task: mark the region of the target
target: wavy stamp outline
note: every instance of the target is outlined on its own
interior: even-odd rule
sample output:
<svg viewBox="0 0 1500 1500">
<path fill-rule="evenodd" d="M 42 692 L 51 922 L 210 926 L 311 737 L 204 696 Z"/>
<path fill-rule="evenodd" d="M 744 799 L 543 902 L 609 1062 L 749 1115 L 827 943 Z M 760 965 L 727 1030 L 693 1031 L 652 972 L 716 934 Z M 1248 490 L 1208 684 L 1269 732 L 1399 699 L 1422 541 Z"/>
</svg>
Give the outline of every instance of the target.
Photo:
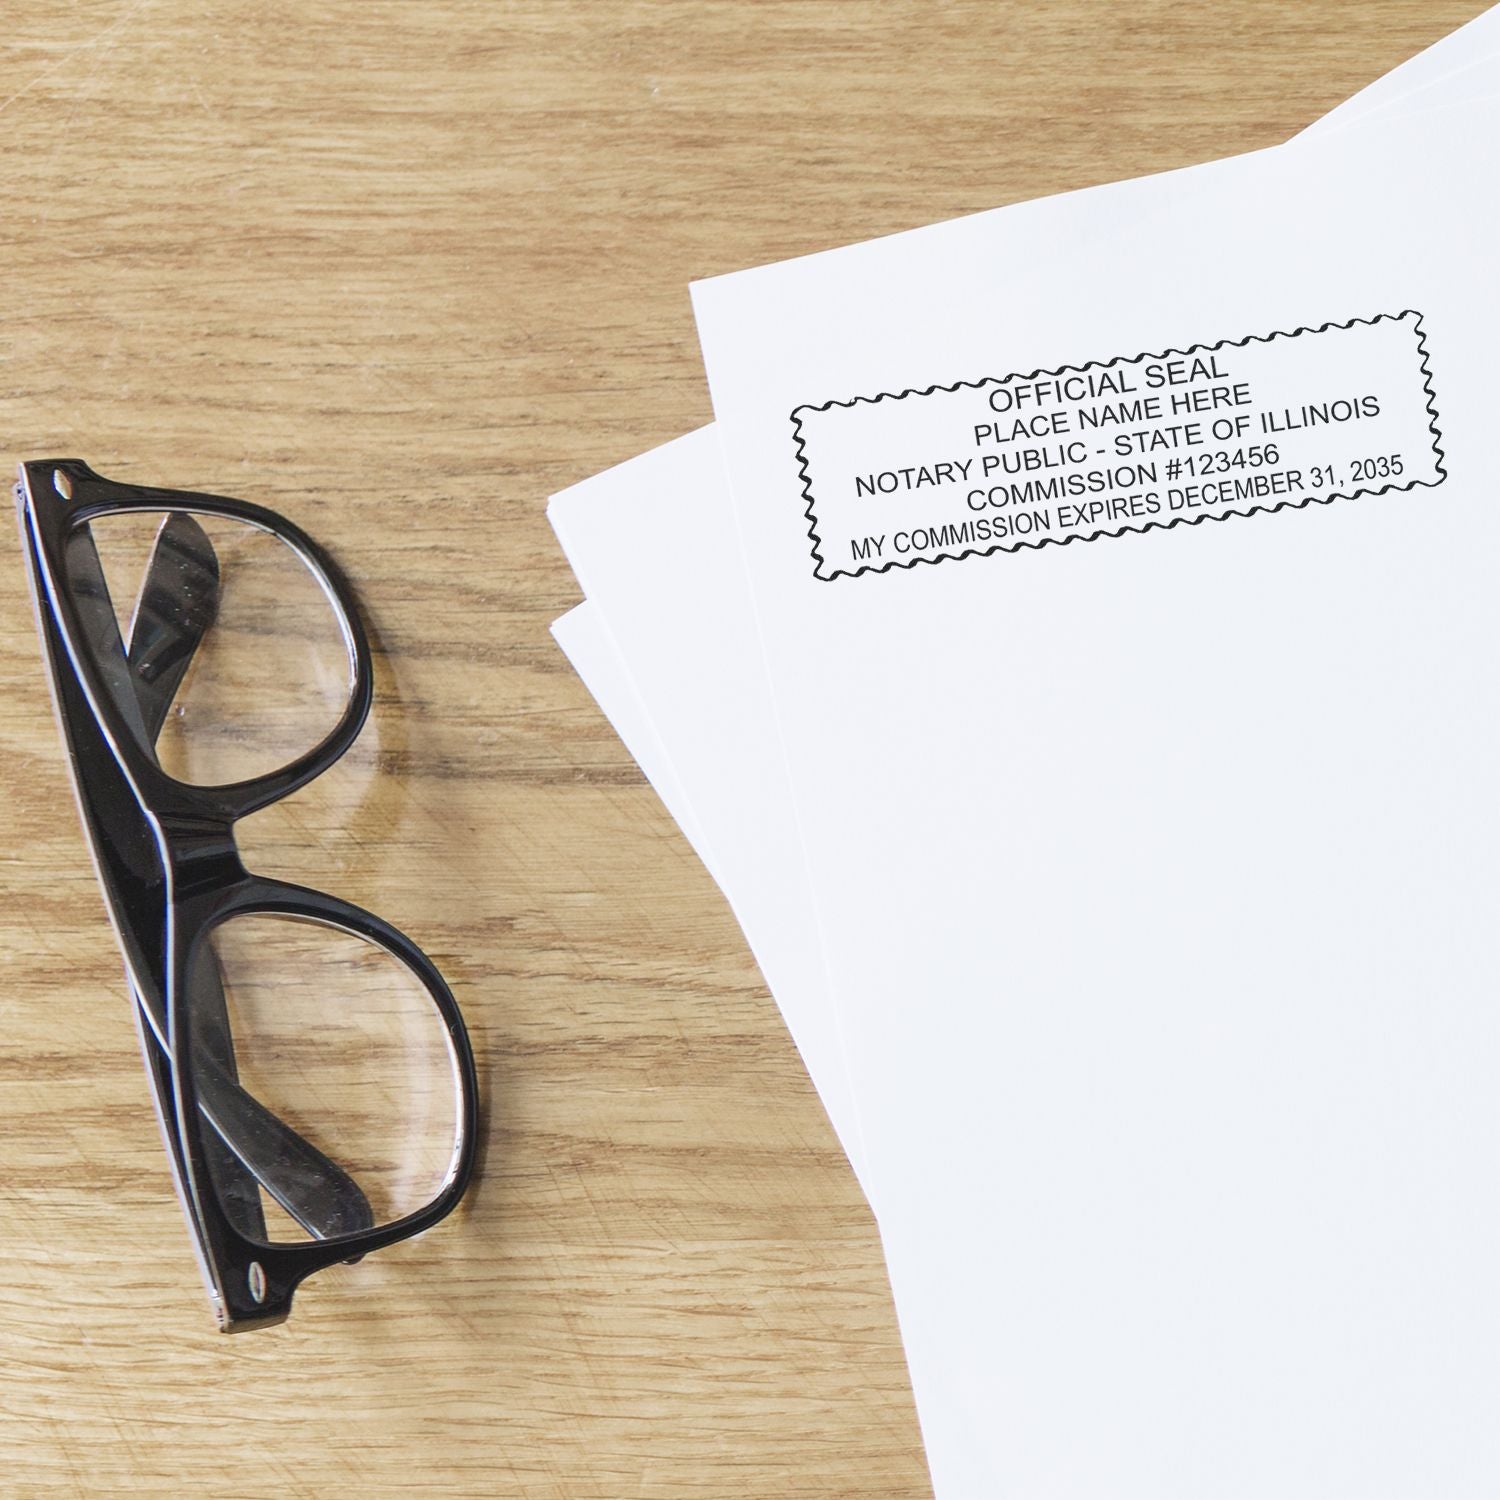
<svg viewBox="0 0 1500 1500">
<path fill-rule="evenodd" d="M 1370 317 L 1326 322 L 1317 326 L 1304 325 L 1291 329 L 1175 349 L 1035 370 L 1028 373 L 1016 372 L 1002 376 L 915 388 L 813 404 L 801 403 L 790 414 L 800 477 L 805 516 L 814 564 L 814 577 L 825 582 L 918 567 L 1006 553 L 1091 542 L 1210 522 L 1220 522 L 1344 500 L 1440 486 L 1448 476 L 1440 431 L 1423 315 L 1411 307 L 1397 314 L 1381 313 Z M 977 390 L 1014 381 L 1029 381 L 1176 358 L 1285 340 L 1389 322 L 1400 323 L 1412 318 L 1412 326 L 1417 338 L 1421 375 L 1435 458 L 1436 479 L 1415 479 L 1402 483 L 1392 483 L 1376 488 L 1365 487 L 1292 497 L 1244 509 L 1177 517 L 1143 526 L 1122 526 L 1113 530 L 1101 529 L 1088 535 L 1075 534 L 1060 538 L 1048 536 L 1033 540 L 1009 540 L 935 556 L 913 556 L 901 562 L 893 558 L 878 565 L 870 564 L 851 569 L 838 568 L 826 574 L 821 570 L 829 565 L 822 552 L 823 541 L 819 534 L 802 413 L 819 413 L 841 408 L 964 390 Z"/>
</svg>

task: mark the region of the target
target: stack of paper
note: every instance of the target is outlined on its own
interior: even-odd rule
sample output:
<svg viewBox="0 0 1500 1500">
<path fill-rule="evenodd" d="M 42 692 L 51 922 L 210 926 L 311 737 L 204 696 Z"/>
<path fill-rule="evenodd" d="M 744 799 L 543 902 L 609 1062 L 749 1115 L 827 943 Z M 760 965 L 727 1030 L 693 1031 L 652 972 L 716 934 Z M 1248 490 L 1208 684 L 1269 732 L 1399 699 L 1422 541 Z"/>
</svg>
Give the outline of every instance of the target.
<svg viewBox="0 0 1500 1500">
<path fill-rule="evenodd" d="M 556 625 L 557 637 L 732 903 L 879 1219 L 937 1494 L 1113 1500 L 1472 1497 L 1500 1494 L 1500 447 L 1500 105 L 1500 12 L 1492 12 L 1365 91 L 1285 148 L 1027 204 L 699 284 L 693 294 L 718 423 L 554 498 L 550 515 L 587 599 Z"/>
</svg>

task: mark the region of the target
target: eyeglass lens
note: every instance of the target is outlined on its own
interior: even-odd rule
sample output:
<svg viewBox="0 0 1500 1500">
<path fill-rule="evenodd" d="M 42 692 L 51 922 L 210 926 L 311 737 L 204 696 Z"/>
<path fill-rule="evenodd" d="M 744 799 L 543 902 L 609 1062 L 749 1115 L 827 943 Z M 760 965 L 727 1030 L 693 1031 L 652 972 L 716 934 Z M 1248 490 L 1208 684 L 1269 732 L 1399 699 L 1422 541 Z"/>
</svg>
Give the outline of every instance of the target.
<svg viewBox="0 0 1500 1500">
<path fill-rule="evenodd" d="M 136 698 L 164 683 L 171 693 L 154 743 L 162 767 L 176 779 L 199 785 L 222 785 L 276 772 L 318 745 L 341 719 L 353 691 L 352 661 L 341 616 L 316 573 L 284 539 L 245 522 L 187 512 L 107 513 L 70 537 L 67 554 L 75 595 L 92 602 L 91 627 L 95 650 L 118 659 L 122 646 L 129 659 Z"/>
</svg>

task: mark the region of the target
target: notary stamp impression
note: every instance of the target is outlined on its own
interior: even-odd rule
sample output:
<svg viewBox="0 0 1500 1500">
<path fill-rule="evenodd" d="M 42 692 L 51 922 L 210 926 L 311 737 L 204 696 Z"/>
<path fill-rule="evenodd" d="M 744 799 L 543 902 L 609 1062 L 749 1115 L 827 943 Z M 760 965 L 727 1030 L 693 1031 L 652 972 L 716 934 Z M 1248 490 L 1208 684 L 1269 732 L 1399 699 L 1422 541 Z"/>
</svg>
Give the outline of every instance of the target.
<svg viewBox="0 0 1500 1500">
<path fill-rule="evenodd" d="M 1409 311 L 1006 377 L 798 406 L 791 415 L 816 578 L 827 580 L 1166 528 L 1439 484 L 1447 477 L 1421 314 Z"/>
</svg>

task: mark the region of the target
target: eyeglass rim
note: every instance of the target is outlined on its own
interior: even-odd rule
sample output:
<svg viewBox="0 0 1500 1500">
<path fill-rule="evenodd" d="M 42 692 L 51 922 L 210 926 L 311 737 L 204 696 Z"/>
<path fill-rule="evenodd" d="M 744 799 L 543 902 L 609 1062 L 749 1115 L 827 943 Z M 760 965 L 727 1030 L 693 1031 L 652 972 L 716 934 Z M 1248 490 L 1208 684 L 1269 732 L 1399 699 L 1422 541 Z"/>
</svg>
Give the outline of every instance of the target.
<svg viewBox="0 0 1500 1500">
<path fill-rule="evenodd" d="M 478 1148 L 477 1072 L 465 1023 L 450 988 L 429 956 L 396 926 L 345 899 L 288 882 L 251 874 L 231 888 L 194 897 L 172 907 L 167 959 L 171 970 L 168 1003 L 174 1123 L 187 1165 L 188 1208 L 200 1227 L 211 1296 L 222 1331 L 230 1332 L 280 1322 L 289 1314 L 292 1296 L 301 1280 L 331 1265 L 361 1257 L 426 1231 L 454 1210 L 472 1179 Z M 278 915 L 318 922 L 371 942 L 402 962 L 423 986 L 442 1023 L 457 1086 L 454 1146 L 441 1188 L 424 1206 L 388 1223 L 303 1244 L 263 1242 L 247 1237 L 232 1223 L 217 1197 L 204 1148 L 205 1119 L 199 1109 L 191 1061 L 191 1022 L 184 1016 L 189 976 L 198 951 L 216 927 L 236 917 Z M 265 1288 L 259 1301 L 251 1293 L 252 1268 L 259 1265 Z"/>
<path fill-rule="evenodd" d="M 302 530 L 279 513 L 253 503 L 211 494 L 124 484 L 104 478 L 78 458 L 27 461 L 20 466 L 26 511 L 44 573 L 46 603 L 57 619 L 72 667 L 116 756 L 152 812 L 166 817 L 204 815 L 233 822 L 288 796 L 323 773 L 348 751 L 364 727 L 373 703 L 373 659 L 353 591 L 332 558 Z M 285 542 L 310 570 L 332 602 L 351 659 L 352 675 L 349 701 L 339 719 L 318 744 L 283 767 L 253 777 L 217 785 L 193 783 L 169 775 L 137 739 L 101 677 L 69 586 L 64 550 L 70 533 L 105 515 L 166 511 L 184 512 L 246 523 Z M 63 474 L 73 493 L 65 496 L 54 484 L 54 475 Z"/>
</svg>

